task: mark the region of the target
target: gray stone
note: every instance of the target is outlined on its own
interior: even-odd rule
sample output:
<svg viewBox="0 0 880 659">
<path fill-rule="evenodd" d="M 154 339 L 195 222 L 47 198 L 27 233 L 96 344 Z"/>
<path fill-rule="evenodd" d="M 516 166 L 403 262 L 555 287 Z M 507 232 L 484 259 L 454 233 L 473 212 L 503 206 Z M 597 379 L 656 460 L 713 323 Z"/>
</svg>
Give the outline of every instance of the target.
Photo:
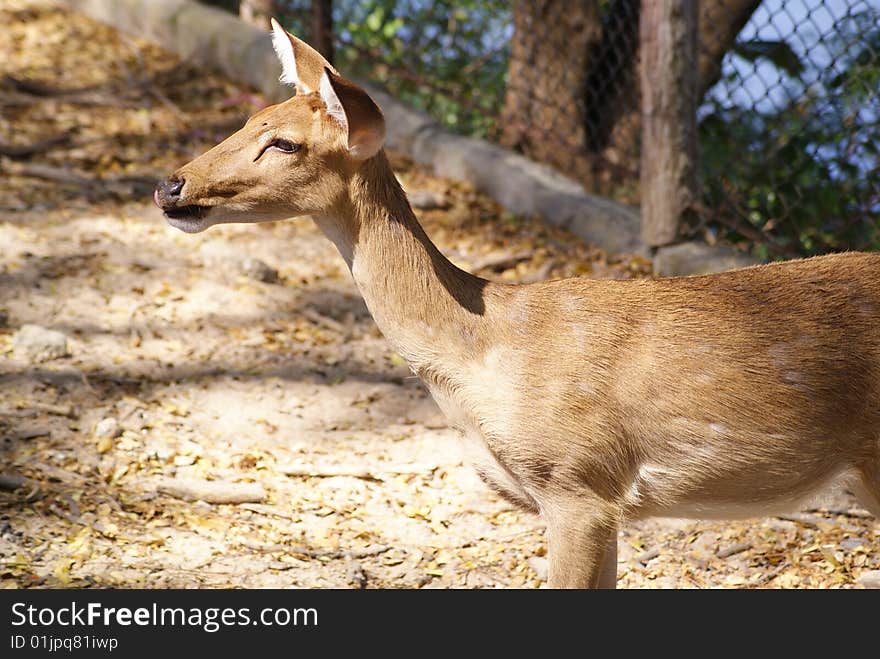
<svg viewBox="0 0 880 659">
<path fill-rule="evenodd" d="M 254 258 L 246 258 L 241 261 L 240 266 L 242 274 L 254 280 L 266 283 L 274 283 L 278 281 L 279 275 L 276 270 L 261 260 Z"/>
<path fill-rule="evenodd" d="M 856 582 L 866 588 L 873 589 L 880 589 L 880 570 L 871 570 L 862 573 L 856 580 Z"/>
<path fill-rule="evenodd" d="M 549 573 L 549 564 L 546 557 L 538 556 L 532 556 L 527 559 L 528 564 L 539 580 L 546 581 Z"/>
<path fill-rule="evenodd" d="M 720 272 L 760 264 L 760 260 L 751 256 L 724 246 L 711 246 L 707 244 L 698 242 L 688 242 L 659 248 L 653 259 L 654 275 L 665 277 L 697 275 Z"/>
<path fill-rule="evenodd" d="M 418 568 L 413 568 L 406 571 L 401 577 L 402 582 L 417 588 L 421 588 L 431 583 L 434 578 Z"/>
<path fill-rule="evenodd" d="M 448 208 L 450 204 L 443 193 L 429 190 L 414 190 L 407 192 L 408 199 L 413 208 L 424 210 L 430 210 Z"/>
<path fill-rule="evenodd" d="M 844 540 L 840 544 L 841 548 L 850 551 L 854 550 L 866 544 L 867 542 L 864 538 L 849 538 Z"/>
<path fill-rule="evenodd" d="M 14 352 L 32 362 L 42 362 L 64 357 L 69 354 L 67 337 L 63 333 L 35 325 L 23 325 L 15 335 L 13 341 Z"/>
<path fill-rule="evenodd" d="M 357 560 L 351 559 L 346 563 L 346 577 L 350 585 L 360 589 L 366 588 L 368 582 L 368 578 L 361 564 Z"/>
<path fill-rule="evenodd" d="M 17 474 L 0 474 L 0 490 L 15 491 L 24 485 L 27 481 L 27 479 Z"/>
<path fill-rule="evenodd" d="M 94 430 L 94 436 L 98 438 L 115 438 L 119 436 L 122 430 L 117 420 L 112 417 L 107 417 L 97 423 Z"/>
<path fill-rule="evenodd" d="M 266 493 L 262 485 L 255 483 L 240 483 L 216 480 L 210 481 L 179 478 L 165 478 L 160 481 L 157 490 L 181 499 L 193 501 L 199 500 L 215 504 L 258 503 L 266 500 Z"/>
</svg>

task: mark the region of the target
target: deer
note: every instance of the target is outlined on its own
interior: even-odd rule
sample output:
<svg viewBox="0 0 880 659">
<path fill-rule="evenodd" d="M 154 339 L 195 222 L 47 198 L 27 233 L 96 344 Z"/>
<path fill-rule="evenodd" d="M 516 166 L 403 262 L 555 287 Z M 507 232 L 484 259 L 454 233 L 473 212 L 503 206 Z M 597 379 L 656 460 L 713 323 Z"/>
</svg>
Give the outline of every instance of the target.
<svg viewBox="0 0 880 659">
<path fill-rule="evenodd" d="M 880 255 L 852 252 L 760 265 L 717 274 L 672 278 L 617 280 L 570 278 L 522 284 L 493 283 L 458 268 L 440 252 L 417 220 L 384 152 L 385 123 L 382 111 L 366 91 L 340 74 L 323 56 L 272 20 L 272 41 L 282 66 L 282 81 L 295 87 L 295 95 L 254 114 L 240 130 L 160 182 L 153 197 L 171 226 L 191 234 L 221 223 L 257 223 L 309 215 L 340 253 L 376 324 L 394 349 L 422 381 L 452 425 L 461 430 L 467 460 L 490 488 L 520 507 L 538 514 L 546 527 L 550 588 L 615 588 L 618 530 L 629 521 L 655 516 L 707 519 L 733 519 L 778 514 L 806 503 L 828 484 L 844 477 L 863 506 L 880 517 Z"/>
</svg>

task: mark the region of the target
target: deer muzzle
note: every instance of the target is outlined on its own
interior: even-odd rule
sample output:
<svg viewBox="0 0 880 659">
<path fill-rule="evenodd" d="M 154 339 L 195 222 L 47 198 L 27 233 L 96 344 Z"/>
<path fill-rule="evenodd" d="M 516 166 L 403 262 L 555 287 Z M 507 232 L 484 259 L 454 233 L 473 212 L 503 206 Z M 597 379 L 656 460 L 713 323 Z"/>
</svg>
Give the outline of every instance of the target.
<svg viewBox="0 0 880 659">
<path fill-rule="evenodd" d="M 210 209 L 206 206 L 185 203 L 185 199 L 182 194 L 186 181 L 175 177 L 171 177 L 159 183 L 154 192 L 154 202 L 163 212 L 170 225 L 183 231 L 193 233 L 203 229 L 204 219 Z"/>
</svg>

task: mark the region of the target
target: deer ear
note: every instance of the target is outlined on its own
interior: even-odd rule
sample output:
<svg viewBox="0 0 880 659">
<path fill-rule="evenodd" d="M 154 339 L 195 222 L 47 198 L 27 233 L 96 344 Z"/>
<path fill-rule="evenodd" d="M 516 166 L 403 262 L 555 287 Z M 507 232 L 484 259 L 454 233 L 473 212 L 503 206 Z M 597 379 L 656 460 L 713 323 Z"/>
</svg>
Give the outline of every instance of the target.
<svg viewBox="0 0 880 659">
<path fill-rule="evenodd" d="M 281 81 L 295 86 L 298 94 L 308 94 L 318 89 L 324 69 L 328 68 L 335 73 L 335 69 L 330 64 L 321 54 L 303 41 L 285 31 L 273 17 L 271 21 L 273 33 L 273 46 L 282 64 L 282 72 Z"/>
<path fill-rule="evenodd" d="M 385 121 L 381 110 L 367 93 L 361 88 L 340 76 L 329 67 L 325 67 L 319 85 L 319 93 L 326 107 L 327 114 L 339 122 L 347 133 L 349 154 L 356 159 L 365 160 L 375 155 L 382 147 L 385 136 Z"/>
</svg>

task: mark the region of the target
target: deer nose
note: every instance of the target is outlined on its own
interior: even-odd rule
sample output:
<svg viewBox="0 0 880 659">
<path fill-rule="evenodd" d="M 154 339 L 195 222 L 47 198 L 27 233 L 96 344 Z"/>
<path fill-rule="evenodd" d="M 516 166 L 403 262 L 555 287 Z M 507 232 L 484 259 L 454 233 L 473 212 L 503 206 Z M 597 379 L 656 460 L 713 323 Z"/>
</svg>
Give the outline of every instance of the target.
<svg viewBox="0 0 880 659">
<path fill-rule="evenodd" d="M 179 200 L 181 192 L 185 184 L 185 179 L 180 179 L 172 177 L 159 183 L 154 194 L 154 200 L 158 206 L 162 207 L 171 203 L 175 203 Z"/>
</svg>

